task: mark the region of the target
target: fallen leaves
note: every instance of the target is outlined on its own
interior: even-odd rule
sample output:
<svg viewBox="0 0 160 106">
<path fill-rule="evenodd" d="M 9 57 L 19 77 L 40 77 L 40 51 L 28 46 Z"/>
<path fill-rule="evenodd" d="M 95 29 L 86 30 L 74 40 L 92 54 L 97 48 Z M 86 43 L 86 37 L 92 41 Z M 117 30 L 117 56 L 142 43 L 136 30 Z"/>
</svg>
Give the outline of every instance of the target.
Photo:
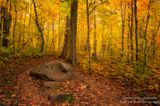
<svg viewBox="0 0 160 106">
<path fill-rule="evenodd" d="M 118 100 L 116 98 L 117 96 L 121 96 L 125 92 L 124 88 L 119 87 L 114 81 L 106 79 L 103 77 L 98 76 L 94 75 L 89 75 L 83 72 L 82 71 L 78 66 L 74 72 L 75 76 L 76 77 L 72 80 L 66 80 L 63 84 L 64 87 L 59 89 L 54 90 L 48 89 L 44 89 L 41 85 L 39 80 L 33 80 L 28 74 L 29 67 L 30 68 L 32 68 L 40 64 L 44 63 L 53 59 L 53 57 L 46 57 L 48 58 L 34 59 L 28 59 L 28 61 L 16 62 L 15 64 L 14 61 L 11 65 L 11 68 L 6 68 L 6 70 L 12 69 L 17 71 L 17 74 L 14 74 L 16 79 L 16 83 L 15 84 L 11 84 L 12 86 L 5 85 L 5 90 L 10 91 L 14 89 L 16 92 L 15 91 L 10 94 L 11 99 L 6 99 L 6 96 L 2 95 L 0 95 L 0 99 L 1 98 L 6 100 L 3 100 L 5 104 L 10 105 L 15 103 L 21 106 L 31 105 L 32 106 L 42 105 L 43 106 L 49 106 L 50 104 L 48 101 L 47 96 L 48 94 L 64 92 L 65 93 L 72 93 L 75 98 L 73 105 L 77 106 L 80 105 L 88 105 L 92 104 L 97 105 L 111 104 L 112 105 L 116 104 Z M 94 67 L 101 72 L 100 70 L 104 70 L 103 69 L 102 65 L 93 64 Z M 71 105 L 66 103 L 60 103 L 62 104 L 58 104 L 58 106 L 66 106 Z M 108 97 L 110 98 L 109 103 L 108 101 Z M 6 75 L 11 74 L 11 75 L 13 74 L 9 73 Z"/>
<path fill-rule="evenodd" d="M 79 92 L 87 88 L 87 85 L 81 85 L 75 90 L 78 92 Z"/>
<path fill-rule="evenodd" d="M 20 58 L 15 58 L 12 60 L 11 60 L 8 62 L 1 64 L 0 65 L 0 102 L 5 105 L 12 105 L 17 101 L 18 97 L 20 97 L 18 93 L 19 93 L 19 88 L 17 88 L 17 81 L 18 75 L 22 74 L 25 71 L 32 67 L 36 66 L 36 65 L 44 63 L 48 61 L 54 60 L 54 57 L 42 57 L 39 59 L 28 58 L 24 59 Z"/>
</svg>

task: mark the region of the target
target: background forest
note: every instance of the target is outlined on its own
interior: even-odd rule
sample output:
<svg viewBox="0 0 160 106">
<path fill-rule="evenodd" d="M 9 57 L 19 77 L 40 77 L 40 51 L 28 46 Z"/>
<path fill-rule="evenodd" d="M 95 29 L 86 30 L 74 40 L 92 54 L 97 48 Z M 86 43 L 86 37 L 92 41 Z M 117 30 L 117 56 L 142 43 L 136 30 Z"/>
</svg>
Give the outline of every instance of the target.
<svg viewBox="0 0 160 106">
<path fill-rule="evenodd" d="M 142 96 L 149 95 L 158 95 L 160 87 L 160 11 L 160 0 L 89 0 L 1 0 L 0 3 L 0 64 L 7 63 L 10 59 L 19 58 L 36 57 L 40 58 L 41 56 L 52 55 L 66 59 L 67 61 L 80 66 L 82 70 L 89 73 L 101 75 L 107 78 L 112 78 L 120 80 L 124 85 L 128 87 L 134 92 L 138 92 L 138 94 Z"/>
</svg>

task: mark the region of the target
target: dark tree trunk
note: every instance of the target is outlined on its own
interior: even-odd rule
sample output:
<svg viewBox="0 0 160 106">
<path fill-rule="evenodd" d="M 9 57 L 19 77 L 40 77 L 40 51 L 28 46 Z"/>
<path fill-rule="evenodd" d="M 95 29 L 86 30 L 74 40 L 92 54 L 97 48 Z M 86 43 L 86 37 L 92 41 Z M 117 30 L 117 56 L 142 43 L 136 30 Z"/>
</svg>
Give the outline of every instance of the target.
<svg viewBox="0 0 160 106">
<path fill-rule="evenodd" d="M 86 8 L 87 22 L 87 40 L 88 54 L 88 68 L 90 75 L 91 73 L 91 56 L 90 43 L 90 27 L 89 14 L 89 2 L 90 1 L 86 0 Z"/>
<path fill-rule="evenodd" d="M 15 55 L 16 50 L 15 43 L 16 29 L 17 23 L 17 0 L 15 0 L 14 7 L 15 16 L 14 20 L 13 31 L 13 52 Z"/>
<path fill-rule="evenodd" d="M 96 20 L 96 10 L 94 13 L 94 40 L 93 45 L 94 49 L 93 56 L 94 59 L 97 59 L 97 38 L 96 27 L 97 27 L 96 23 L 97 25 Z"/>
<path fill-rule="evenodd" d="M 59 14 L 58 25 L 58 54 L 60 52 L 60 48 L 61 38 L 61 14 L 59 10 Z"/>
<path fill-rule="evenodd" d="M 71 52 L 69 56 L 69 60 L 73 61 L 72 62 L 72 64 L 75 64 L 76 62 L 76 42 L 77 28 L 77 17 L 78 13 L 77 15 L 78 9 L 78 1 L 77 0 L 73 0 L 71 6 L 71 34 L 70 41 L 71 45 L 70 48 L 70 52 Z"/>
<path fill-rule="evenodd" d="M 144 53 L 143 62 L 143 73 L 145 71 L 147 63 L 147 47 L 148 43 L 147 38 L 148 26 L 150 19 L 150 12 L 151 0 L 149 2 L 147 15 L 146 24 L 144 34 L 144 42 L 145 42 L 144 46 L 145 44 L 144 48 L 144 52 L 143 55 Z"/>
<path fill-rule="evenodd" d="M 44 46 L 45 44 L 43 31 L 39 23 L 37 11 L 36 6 L 35 0 L 33 0 L 34 11 L 35 15 L 35 23 L 37 27 L 38 32 L 40 33 L 41 41 L 40 53 L 42 53 L 44 50 Z"/>
<path fill-rule="evenodd" d="M 133 52 L 133 15 L 134 17 L 133 8 L 133 0 L 132 0 L 131 7 L 131 19 L 130 32 L 130 39 L 131 49 L 130 47 L 131 51 L 131 60 L 133 63 L 133 57 L 134 59 Z"/>
<path fill-rule="evenodd" d="M 8 47 L 9 45 L 9 40 L 7 38 L 9 34 L 10 30 L 9 32 L 10 28 L 12 19 L 11 18 L 10 10 L 11 8 L 10 9 L 11 6 L 10 1 L 7 1 L 6 5 L 8 5 L 6 6 L 10 8 L 7 8 L 3 6 L 4 5 L 0 6 L 0 11 L 1 17 L 0 15 L 1 21 L 1 25 L 0 26 L 1 32 L 0 36 L 2 39 L 1 38 L 2 42 L 2 46 L 4 47 Z"/>
<path fill-rule="evenodd" d="M 61 55 L 58 57 L 63 58 L 67 59 L 69 51 L 69 45 L 70 37 L 69 39 L 70 35 L 70 20 L 68 16 L 66 18 L 66 25 L 65 38 L 64 45 Z"/>
<path fill-rule="evenodd" d="M 69 63 L 75 64 L 76 62 L 76 42 L 77 26 L 77 18 L 78 6 L 78 2 L 77 0 L 73 0 L 71 4 L 71 9 L 70 13 L 71 15 L 70 20 L 67 16 L 66 23 L 66 30 L 65 37 L 65 41 L 61 56 L 59 57 L 62 57 L 66 59 Z"/>
<path fill-rule="evenodd" d="M 121 15 L 122 27 L 121 40 L 121 57 L 125 56 L 124 55 L 124 38 L 125 24 L 125 15 L 126 11 L 125 13 L 126 9 L 125 11 L 125 6 L 123 2 L 121 0 Z"/>
<path fill-rule="evenodd" d="M 133 0 L 134 8 L 134 12 L 135 26 L 135 37 L 136 51 L 136 61 L 140 60 L 139 59 L 138 54 L 139 50 L 138 45 L 138 24 L 137 11 L 137 0 Z"/>
<path fill-rule="evenodd" d="M 52 39 L 51 46 L 54 51 L 55 49 L 55 23 L 53 18 L 52 27 Z"/>
</svg>

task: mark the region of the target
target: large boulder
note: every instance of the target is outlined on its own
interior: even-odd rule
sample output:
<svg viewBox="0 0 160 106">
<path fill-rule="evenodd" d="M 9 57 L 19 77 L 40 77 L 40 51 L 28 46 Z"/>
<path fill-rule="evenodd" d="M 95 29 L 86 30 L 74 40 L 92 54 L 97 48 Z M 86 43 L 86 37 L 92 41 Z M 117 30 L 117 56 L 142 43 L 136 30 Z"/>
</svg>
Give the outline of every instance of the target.
<svg viewBox="0 0 160 106">
<path fill-rule="evenodd" d="M 44 80 L 51 81 L 63 81 L 72 79 L 73 75 L 73 69 L 71 65 L 63 62 L 58 61 L 56 62 L 52 63 L 54 62 L 52 62 L 41 65 L 35 68 L 30 71 L 30 75 L 37 78 Z"/>
</svg>

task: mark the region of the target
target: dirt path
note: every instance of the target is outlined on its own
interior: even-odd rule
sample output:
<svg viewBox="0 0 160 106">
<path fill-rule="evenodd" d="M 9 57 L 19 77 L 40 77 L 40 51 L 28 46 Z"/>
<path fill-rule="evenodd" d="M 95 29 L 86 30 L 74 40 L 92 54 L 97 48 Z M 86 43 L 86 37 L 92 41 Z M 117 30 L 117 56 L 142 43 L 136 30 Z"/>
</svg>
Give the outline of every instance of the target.
<svg viewBox="0 0 160 106">
<path fill-rule="evenodd" d="M 38 85 L 37 81 L 31 79 L 31 78 L 28 73 L 29 72 L 26 72 L 18 76 L 18 86 L 17 84 L 19 91 L 19 100 L 20 104 L 26 106 L 24 105 L 29 105 L 33 106 L 32 105 L 36 106 L 41 105 L 45 103 L 46 104 L 48 103 L 47 99 L 43 97 L 40 93 L 39 85 Z"/>
<path fill-rule="evenodd" d="M 89 75 L 85 73 L 84 73 L 80 70 L 82 69 L 76 68 L 74 72 L 75 76 L 74 80 L 63 82 L 64 87 L 63 88 L 54 90 L 50 89 L 47 89 L 41 86 L 41 81 L 32 79 L 29 75 L 29 69 L 30 69 L 40 64 L 45 64 L 43 63 L 51 61 L 55 61 L 53 57 L 49 57 L 45 58 L 39 59 L 34 59 L 26 61 L 23 65 L 22 63 L 20 67 L 18 64 L 16 70 L 25 70 L 17 76 L 17 83 L 15 89 L 16 87 L 17 92 L 16 96 L 18 100 L 19 106 L 54 106 L 48 101 L 47 97 L 49 94 L 62 93 L 71 93 L 74 95 L 75 99 L 74 103 L 71 105 L 76 106 L 128 106 L 128 105 L 121 102 L 120 103 L 120 98 L 126 96 L 127 94 L 127 90 L 115 81 L 113 80 L 107 79 L 103 77 L 93 75 Z M 64 105 L 62 106 L 70 105 L 68 104 L 64 103 L 62 104 L 58 104 L 58 106 Z"/>
<path fill-rule="evenodd" d="M 49 89 L 44 89 L 41 85 L 41 81 L 37 80 L 33 80 L 29 75 L 29 71 L 24 72 L 23 74 L 19 75 L 18 80 L 18 86 L 20 90 L 20 103 L 25 105 L 26 104 L 35 105 L 33 106 L 42 105 L 50 105 L 51 103 L 47 100 L 47 96 L 50 94 L 61 93 L 71 93 L 74 95 L 75 99 L 75 101 L 73 105 L 79 106 L 80 105 L 84 106 L 89 106 L 92 104 L 98 106 L 126 106 L 128 105 L 121 102 L 120 103 L 120 98 L 122 97 L 126 97 L 123 95 L 127 93 L 126 92 L 125 88 L 122 87 L 117 84 L 113 81 L 99 76 L 89 75 L 82 72 L 77 68 L 74 73 L 75 74 L 75 78 L 73 80 L 69 81 L 67 81 L 63 83 L 64 87 L 60 89 L 55 90 Z M 68 105 L 66 104 L 57 104 L 60 105 Z"/>
</svg>

